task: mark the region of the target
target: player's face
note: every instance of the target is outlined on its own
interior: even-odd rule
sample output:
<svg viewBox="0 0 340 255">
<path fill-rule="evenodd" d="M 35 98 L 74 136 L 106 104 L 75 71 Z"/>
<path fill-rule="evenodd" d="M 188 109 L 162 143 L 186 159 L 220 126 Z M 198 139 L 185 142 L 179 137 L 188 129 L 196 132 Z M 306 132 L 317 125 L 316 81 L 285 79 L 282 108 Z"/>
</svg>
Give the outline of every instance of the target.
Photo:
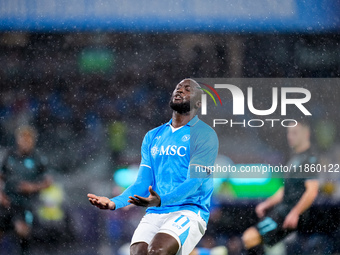
<svg viewBox="0 0 340 255">
<path fill-rule="evenodd" d="M 191 90 L 190 81 L 188 80 L 183 80 L 178 84 L 172 94 L 172 102 L 177 103 L 185 102 L 189 101 L 190 103 L 190 94 Z"/>
<path fill-rule="evenodd" d="M 35 139 L 33 135 L 28 132 L 24 132 L 20 134 L 19 134 L 17 138 L 17 142 L 18 148 L 21 152 L 28 153 L 29 153 L 34 149 L 35 143 Z"/>
<path fill-rule="evenodd" d="M 293 149 L 299 146 L 300 145 L 304 142 L 305 142 L 305 139 L 308 139 L 308 129 L 302 125 L 301 124 L 297 124 L 295 127 L 291 127 L 287 128 L 287 135 L 288 145 Z"/>
<path fill-rule="evenodd" d="M 189 80 L 182 80 L 175 88 L 175 89 L 172 94 L 170 101 L 170 107 L 174 110 L 180 113 L 186 113 L 190 111 L 190 103 L 192 99 L 196 99 L 198 94 L 197 92 L 198 88 Z"/>
</svg>

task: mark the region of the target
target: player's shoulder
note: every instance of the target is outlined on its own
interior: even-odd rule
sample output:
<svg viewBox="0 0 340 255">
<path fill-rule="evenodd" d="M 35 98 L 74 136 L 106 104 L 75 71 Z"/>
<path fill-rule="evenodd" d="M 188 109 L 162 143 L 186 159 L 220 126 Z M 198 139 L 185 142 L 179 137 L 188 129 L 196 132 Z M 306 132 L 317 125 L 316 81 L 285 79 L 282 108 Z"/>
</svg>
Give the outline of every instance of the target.
<svg viewBox="0 0 340 255">
<path fill-rule="evenodd" d="M 191 126 L 191 130 L 193 133 L 202 134 L 209 136 L 212 136 L 217 137 L 217 135 L 214 129 L 209 125 L 203 121 L 199 119 L 195 124 Z"/>
<path fill-rule="evenodd" d="M 150 130 L 146 133 L 145 137 L 152 138 L 156 136 L 158 135 L 156 134 L 159 134 L 166 125 L 168 123 L 165 123 L 161 125 Z"/>
<path fill-rule="evenodd" d="M 212 145 L 217 145 L 218 147 L 219 140 L 218 142 L 218 137 L 214 129 L 203 121 L 199 119 L 199 121 L 190 127 L 190 136 L 192 140 L 201 144 Z"/>
</svg>

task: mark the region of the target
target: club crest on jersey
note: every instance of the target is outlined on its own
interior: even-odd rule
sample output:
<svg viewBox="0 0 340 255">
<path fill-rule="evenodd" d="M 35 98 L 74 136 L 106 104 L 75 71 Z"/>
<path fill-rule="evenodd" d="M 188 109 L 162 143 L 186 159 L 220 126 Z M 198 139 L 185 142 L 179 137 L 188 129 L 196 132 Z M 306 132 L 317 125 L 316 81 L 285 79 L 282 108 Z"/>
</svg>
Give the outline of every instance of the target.
<svg viewBox="0 0 340 255">
<path fill-rule="evenodd" d="M 188 141 L 190 139 L 190 135 L 187 134 L 183 136 L 181 140 L 184 142 Z"/>
<path fill-rule="evenodd" d="M 27 169 L 31 169 L 34 168 L 35 164 L 33 160 L 28 158 L 24 160 L 24 165 Z"/>
<path fill-rule="evenodd" d="M 154 156 L 158 154 L 159 152 L 158 148 L 159 147 L 155 146 L 151 149 L 151 153 L 153 157 Z"/>
<path fill-rule="evenodd" d="M 186 150 L 188 149 L 184 146 L 169 145 L 165 147 L 162 145 L 160 148 L 160 149 L 156 146 L 155 146 L 151 148 L 151 152 L 152 156 L 157 156 L 155 155 L 164 156 L 162 155 L 170 156 L 179 155 L 177 156 L 184 157 L 186 154 Z"/>
</svg>

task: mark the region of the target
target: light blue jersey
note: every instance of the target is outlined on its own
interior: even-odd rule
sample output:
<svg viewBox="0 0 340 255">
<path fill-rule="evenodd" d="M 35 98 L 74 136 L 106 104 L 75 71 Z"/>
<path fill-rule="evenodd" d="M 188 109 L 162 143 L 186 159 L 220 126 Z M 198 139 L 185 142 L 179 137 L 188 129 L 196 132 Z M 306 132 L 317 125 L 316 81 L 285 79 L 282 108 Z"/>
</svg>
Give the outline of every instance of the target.
<svg viewBox="0 0 340 255">
<path fill-rule="evenodd" d="M 209 216 L 210 199 L 213 191 L 213 181 L 209 174 L 205 173 L 204 178 L 190 178 L 190 173 L 195 173 L 198 167 L 206 167 L 213 166 L 218 152 L 218 139 L 215 131 L 196 116 L 188 124 L 176 130 L 171 127 L 172 119 L 167 123 L 148 132 L 144 138 L 142 146 L 142 159 L 138 175 L 136 182 L 127 189 L 119 196 L 111 199 L 116 205 L 116 209 L 128 205 L 129 196 L 137 195 L 145 197 L 149 196 L 148 187 L 151 185 L 156 192 L 160 195 L 161 203 L 160 207 L 149 207 L 146 213 L 167 213 L 182 210 L 189 210 L 199 214 L 207 223 Z"/>
</svg>

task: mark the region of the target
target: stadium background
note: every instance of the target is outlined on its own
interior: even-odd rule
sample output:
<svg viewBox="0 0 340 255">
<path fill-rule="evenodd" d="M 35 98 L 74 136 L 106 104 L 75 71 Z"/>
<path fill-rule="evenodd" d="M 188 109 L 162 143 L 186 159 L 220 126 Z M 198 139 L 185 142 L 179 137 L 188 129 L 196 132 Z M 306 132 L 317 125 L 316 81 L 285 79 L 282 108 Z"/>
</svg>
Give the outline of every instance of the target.
<svg viewBox="0 0 340 255">
<path fill-rule="evenodd" d="M 140 146 L 144 135 L 148 130 L 169 120 L 171 113 L 167 104 L 173 88 L 183 77 L 203 77 L 220 78 L 241 77 L 338 78 L 340 74 L 340 4 L 336 1 L 315 0 L 307 1 L 247 1 L 215 0 L 208 4 L 204 1 L 139 1 L 131 0 L 123 2 L 104 0 L 92 1 L 48 1 L 1 0 L 0 5 L 0 133 L 1 156 L 14 143 L 13 130 L 21 124 L 33 124 L 39 132 L 38 147 L 48 156 L 50 169 L 56 185 L 41 195 L 40 226 L 34 235 L 37 243 L 33 248 L 36 254 L 106 254 L 118 254 L 118 248 L 129 242 L 134 229 L 143 214 L 143 210 L 132 208 L 111 213 L 97 210 L 89 205 L 85 194 L 90 192 L 111 197 L 127 186 L 134 178 L 140 158 Z M 236 184 L 227 180 L 217 182 L 210 224 L 207 233 L 200 246 L 209 248 L 218 245 L 227 245 L 231 254 L 238 254 L 240 233 L 255 220 L 254 209 L 256 202 L 274 192 L 281 184 L 276 182 L 265 185 Z M 297 241 L 305 254 L 334 254 L 340 251 L 340 244 L 338 240 L 339 180 L 323 178 L 320 196 L 313 208 L 313 216 L 301 231 L 300 239 L 291 240 L 289 249 L 296 249 Z M 239 145 L 245 141 L 253 146 L 231 146 L 220 153 L 238 163 L 269 160 L 277 164 L 285 161 L 289 154 L 282 129 L 260 130 L 255 133 L 247 129 L 239 129 L 237 137 L 228 137 L 219 143 L 228 144 L 230 140 Z M 322 162 L 339 164 L 340 150 L 338 127 L 339 87 L 321 88 L 325 101 L 312 107 L 319 109 L 319 114 L 313 115 L 314 142 L 320 152 Z M 17 252 L 10 234 L 1 245 L 0 254 L 8 254 Z M 52 212 L 61 212 L 57 218 Z"/>
</svg>

